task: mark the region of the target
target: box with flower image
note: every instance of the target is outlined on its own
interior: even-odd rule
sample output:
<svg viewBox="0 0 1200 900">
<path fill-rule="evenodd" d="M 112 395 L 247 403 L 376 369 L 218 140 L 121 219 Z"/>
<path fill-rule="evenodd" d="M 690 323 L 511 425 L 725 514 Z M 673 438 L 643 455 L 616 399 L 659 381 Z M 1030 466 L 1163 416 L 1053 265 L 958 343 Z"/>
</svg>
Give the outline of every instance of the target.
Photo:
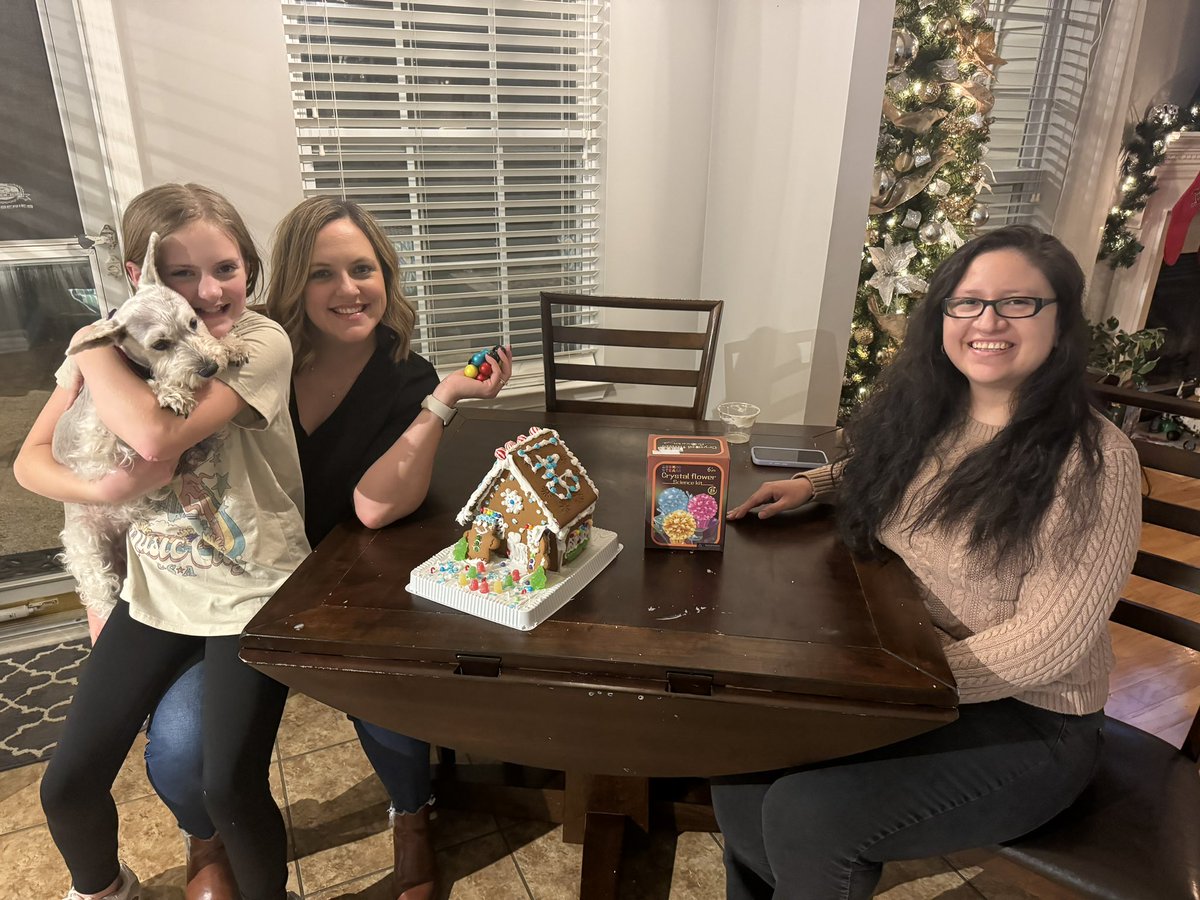
<svg viewBox="0 0 1200 900">
<path fill-rule="evenodd" d="M 729 465 L 729 449 L 724 437 L 651 435 L 648 444 L 646 507 L 646 547 L 653 548 L 723 551 Z"/>
</svg>

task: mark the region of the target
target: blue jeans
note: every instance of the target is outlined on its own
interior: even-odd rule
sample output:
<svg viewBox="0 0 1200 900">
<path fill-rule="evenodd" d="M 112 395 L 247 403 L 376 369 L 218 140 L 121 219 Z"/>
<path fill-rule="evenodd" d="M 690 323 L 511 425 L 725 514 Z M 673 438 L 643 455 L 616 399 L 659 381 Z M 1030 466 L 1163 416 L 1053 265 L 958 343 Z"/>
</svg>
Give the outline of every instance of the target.
<svg viewBox="0 0 1200 900">
<path fill-rule="evenodd" d="M 198 660 L 179 676 L 162 697 L 151 718 L 145 755 L 147 775 L 156 792 L 175 816 L 181 828 L 189 834 L 204 839 L 212 838 L 216 830 L 207 812 L 201 787 L 203 774 L 202 749 L 203 662 Z M 350 717 L 357 732 L 365 754 L 385 788 L 395 812 L 416 812 L 430 800 L 432 791 L 428 743 Z"/>
<path fill-rule="evenodd" d="M 1099 759 L 1104 718 L 1102 712 L 1078 716 L 1055 713 L 1010 699 L 960 706 L 960 719 L 940 729 L 874 751 L 798 769 L 722 780 L 712 785 L 713 804 L 726 846 L 727 897 L 731 900 L 818 898 L 822 900 L 864 900 L 871 897 L 885 861 L 930 857 L 1014 839 L 1039 827 L 1068 806 L 1091 780 Z"/>
</svg>

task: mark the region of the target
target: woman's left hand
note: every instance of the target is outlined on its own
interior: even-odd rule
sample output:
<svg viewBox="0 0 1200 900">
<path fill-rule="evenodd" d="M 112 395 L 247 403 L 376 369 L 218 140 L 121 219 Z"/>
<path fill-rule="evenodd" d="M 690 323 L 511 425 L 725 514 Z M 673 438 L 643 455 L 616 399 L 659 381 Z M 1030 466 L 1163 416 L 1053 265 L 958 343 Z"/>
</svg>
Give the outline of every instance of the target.
<svg viewBox="0 0 1200 900">
<path fill-rule="evenodd" d="M 511 378 L 512 370 L 512 354 L 510 346 L 502 346 L 487 355 L 487 360 L 491 368 L 490 374 L 483 382 L 463 375 L 461 370 L 451 373 L 432 391 L 435 397 L 448 405 L 453 406 L 462 399 L 490 399 L 496 397 Z"/>
</svg>

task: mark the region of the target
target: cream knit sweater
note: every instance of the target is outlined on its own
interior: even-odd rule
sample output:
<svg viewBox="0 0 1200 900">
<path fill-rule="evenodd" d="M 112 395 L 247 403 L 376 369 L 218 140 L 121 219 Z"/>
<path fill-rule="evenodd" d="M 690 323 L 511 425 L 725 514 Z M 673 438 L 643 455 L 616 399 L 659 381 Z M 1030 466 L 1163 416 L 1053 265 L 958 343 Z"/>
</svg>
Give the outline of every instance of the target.
<svg viewBox="0 0 1200 900">
<path fill-rule="evenodd" d="M 1012 697 L 1042 708 L 1081 715 L 1104 708 L 1113 658 L 1106 622 L 1131 569 L 1140 539 L 1140 470 L 1136 454 L 1127 436 L 1105 419 L 1101 435 L 1102 466 L 1099 476 L 1100 501 L 1092 527 L 1071 559 L 1045 554 L 1023 578 L 1015 565 L 986 566 L 966 553 L 967 534 L 938 529 L 915 533 L 905 531 L 920 507 L 913 502 L 927 486 L 939 483 L 966 454 L 993 439 L 1002 430 L 970 419 L 921 467 L 880 536 L 881 542 L 902 558 L 923 586 L 925 603 L 941 639 L 963 703 L 982 702 Z M 833 501 L 840 463 L 804 473 L 814 485 L 816 501 Z M 1042 525 L 1038 546 L 1052 547 L 1056 531 L 1064 525 L 1061 501 L 1057 498 Z M 1081 476 L 1078 452 L 1069 455 L 1059 481 Z M 997 483 L 997 492 L 1010 488 Z"/>
</svg>

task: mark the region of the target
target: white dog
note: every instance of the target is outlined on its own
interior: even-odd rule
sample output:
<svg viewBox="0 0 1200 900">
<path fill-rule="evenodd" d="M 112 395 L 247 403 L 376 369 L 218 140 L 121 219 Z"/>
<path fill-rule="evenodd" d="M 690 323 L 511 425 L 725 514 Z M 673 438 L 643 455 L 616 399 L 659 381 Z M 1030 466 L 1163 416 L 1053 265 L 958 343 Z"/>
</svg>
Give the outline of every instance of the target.
<svg viewBox="0 0 1200 900">
<path fill-rule="evenodd" d="M 158 234 L 150 237 L 137 291 L 109 316 L 94 326 L 87 337 L 68 348 L 66 356 L 109 343 L 119 348 L 134 368 L 143 374 L 162 407 L 186 417 L 196 405 L 194 391 L 228 366 L 242 365 L 248 358 L 241 340 L 236 338 L 214 339 L 184 298 L 160 282 L 155 263 Z M 78 594 L 86 607 L 105 618 L 115 603 L 125 571 L 125 533 L 144 502 L 140 500 L 124 505 L 65 504 L 65 525 L 61 537 L 64 549 L 61 558 L 68 573 L 76 579 Z M 54 458 L 85 479 L 94 480 L 136 461 L 137 453 L 103 425 L 92 402 L 89 386 L 85 385 L 72 405 L 59 419 L 53 437 L 52 450 Z M 206 441 L 184 454 L 180 469 L 203 458 Z"/>
</svg>

